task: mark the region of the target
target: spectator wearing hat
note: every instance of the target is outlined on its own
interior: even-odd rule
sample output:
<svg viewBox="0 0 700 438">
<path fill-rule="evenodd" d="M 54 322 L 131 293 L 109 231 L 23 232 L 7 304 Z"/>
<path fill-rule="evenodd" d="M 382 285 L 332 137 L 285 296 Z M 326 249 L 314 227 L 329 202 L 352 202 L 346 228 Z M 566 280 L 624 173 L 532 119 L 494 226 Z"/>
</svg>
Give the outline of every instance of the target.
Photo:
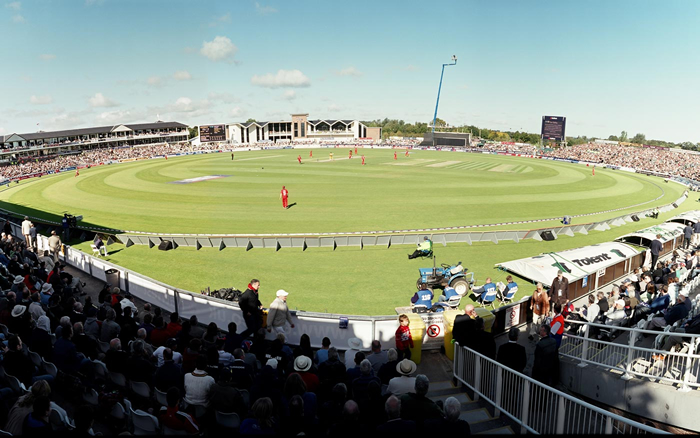
<svg viewBox="0 0 700 438">
<path fill-rule="evenodd" d="M 387 391 L 389 393 L 398 396 L 414 391 L 416 377 L 411 377 L 417 369 L 416 363 L 408 359 L 404 359 L 396 365 L 396 371 L 401 376 L 390 379 Z"/>
<path fill-rule="evenodd" d="M 429 236 L 424 236 L 423 241 L 418 244 L 416 249 L 413 253 L 408 255 L 408 259 L 412 259 L 427 255 L 430 253 L 432 246 L 432 241 L 427 237 Z"/>
<path fill-rule="evenodd" d="M 279 289 L 276 294 L 276 298 L 270 305 L 267 318 L 267 331 L 271 332 L 273 328 L 277 333 L 285 333 L 285 327 L 288 322 L 292 329 L 295 327 L 292 321 L 292 317 L 286 302 L 287 300 L 288 292 Z"/>
<path fill-rule="evenodd" d="M 296 358 L 294 362 L 294 371 L 299 374 L 306 385 L 307 390 L 314 393 L 318 392 L 320 385 L 320 381 L 317 375 L 310 371 L 313 363 L 310 357 L 302 355 Z"/>
<path fill-rule="evenodd" d="M 43 306 L 48 306 L 49 304 L 50 299 L 54 292 L 53 286 L 52 285 L 48 283 L 44 283 L 41 288 L 40 293 L 40 298 L 41 304 L 45 305 Z"/>
<path fill-rule="evenodd" d="M 345 351 L 345 359 L 344 361 L 346 369 L 350 369 L 356 367 L 355 358 L 356 353 L 360 351 L 362 347 L 362 340 L 358 338 L 354 337 L 348 339 L 348 343 L 349 349 Z"/>
<path fill-rule="evenodd" d="M 9 331 L 25 339 L 30 339 L 31 335 L 31 317 L 25 305 L 17 304 L 12 308 L 10 323 L 8 327 Z"/>
<path fill-rule="evenodd" d="M 24 280 L 24 276 L 20 275 L 16 275 L 14 278 L 13 283 L 11 290 L 19 294 L 22 292 Z"/>
</svg>

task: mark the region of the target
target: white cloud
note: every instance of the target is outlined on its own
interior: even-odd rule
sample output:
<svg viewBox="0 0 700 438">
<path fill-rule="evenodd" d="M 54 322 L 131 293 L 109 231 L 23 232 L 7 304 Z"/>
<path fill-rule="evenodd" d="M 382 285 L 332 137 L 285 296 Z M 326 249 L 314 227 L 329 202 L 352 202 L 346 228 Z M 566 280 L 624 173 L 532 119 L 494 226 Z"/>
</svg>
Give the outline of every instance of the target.
<svg viewBox="0 0 700 438">
<path fill-rule="evenodd" d="M 254 75 L 251 79 L 251 84 L 269 88 L 292 87 L 306 87 L 310 86 L 310 79 L 298 70 L 279 70 L 276 74 L 269 73 L 262 76 Z"/>
<path fill-rule="evenodd" d="M 230 23 L 231 21 L 231 16 L 229 12 L 224 15 L 216 17 L 210 22 L 209 27 L 215 27 L 219 25 L 220 24 L 226 23 Z"/>
<path fill-rule="evenodd" d="M 293 90 L 288 90 L 283 93 L 283 99 L 288 100 L 294 100 L 296 97 L 296 92 Z"/>
<path fill-rule="evenodd" d="M 409 65 L 403 68 L 403 70 L 407 71 L 412 71 L 410 72 L 417 71 L 420 69 L 417 66 L 413 65 Z"/>
<path fill-rule="evenodd" d="M 30 98 L 30 103 L 34 104 L 41 105 L 49 104 L 53 102 L 52 96 L 48 95 L 39 96 L 33 95 Z"/>
<path fill-rule="evenodd" d="M 53 117 L 49 118 L 45 125 L 42 129 L 46 128 L 46 130 L 73 129 L 79 126 L 84 125 L 83 120 L 80 113 L 75 112 L 68 113 L 63 113 Z"/>
<path fill-rule="evenodd" d="M 56 57 L 56 55 L 54 54 L 41 54 L 39 57 L 41 60 L 48 61 L 54 60 Z"/>
<path fill-rule="evenodd" d="M 235 107 L 230 110 L 229 115 L 232 117 L 241 117 L 245 112 L 242 108 L 238 107 Z"/>
<path fill-rule="evenodd" d="M 351 66 L 344 69 L 335 72 L 336 75 L 341 76 L 353 76 L 358 77 L 363 75 L 363 73 L 355 68 L 354 66 Z"/>
<path fill-rule="evenodd" d="M 188 71 L 184 70 L 182 71 L 176 71 L 173 76 L 176 80 L 182 81 L 191 80 L 192 78 L 191 74 Z"/>
<path fill-rule="evenodd" d="M 202 55 L 213 61 L 232 61 L 234 56 L 239 49 L 233 44 L 229 38 L 222 36 L 216 36 L 212 41 L 204 42 L 200 51 L 201 55 Z"/>
<path fill-rule="evenodd" d="M 23 16 L 19 14 L 12 16 L 12 21 L 16 23 L 25 23 L 25 20 Z"/>
<path fill-rule="evenodd" d="M 333 103 L 327 107 L 327 110 L 330 112 L 337 112 L 341 111 L 341 109 L 337 104 Z"/>
<path fill-rule="evenodd" d="M 213 101 L 221 101 L 221 102 L 230 104 L 231 103 L 237 102 L 238 100 L 233 94 L 229 93 L 220 93 L 210 92 L 208 96 L 209 99 Z"/>
<path fill-rule="evenodd" d="M 129 110 L 118 110 L 103 112 L 95 117 L 95 125 L 108 125 L 120 123 L 131 123 L 141 121 L 145 121 L 147 118 L 145 113 L 131 109 Z"/>
<path fill-rule="evenodd" d="M 89 98 L 89 103 L 91 107 L 111 107 L 118 106 L 119 104 L 111 100 L 106 97 L 101 93 L 96 93 L 95 95 Z"/>
<path fill-rule="evenodd" d="M 147 79 L 147 82 L 150 87 L 151 86 L 155 87 L 159 87 L 163 85 L 163 81 L 161 77 L 157 76 L 152 76 Z"/>
<path fill-rule="evenodd" d="M 5 3 L 5 7 L 11 9 L 15 11 L 19 11 L 21 8 L 21 2 L 17 1 L 9 3 Z"/>
<path fill-rule="evenodd" d="M 271 6 L 267 6 L 261 5 L 257 2 L 256 1 L 255 5 L 257 12 L 262 15 L 266 15 L 274 13 L 277 13 L 278 11 L 277 9 Z"/>
</svg>

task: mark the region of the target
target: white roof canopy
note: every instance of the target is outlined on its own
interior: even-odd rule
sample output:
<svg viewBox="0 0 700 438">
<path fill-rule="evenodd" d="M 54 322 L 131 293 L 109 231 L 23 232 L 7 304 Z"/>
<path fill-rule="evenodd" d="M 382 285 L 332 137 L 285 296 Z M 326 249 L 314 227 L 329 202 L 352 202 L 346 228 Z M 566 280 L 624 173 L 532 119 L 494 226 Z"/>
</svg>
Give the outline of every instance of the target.
<svg viewBox="0 0 700 438">
<path fill-rule="evenodd" d="M 557 271 L 561 269 L 568 280 L 572 282 L 638 254 L 636 249 L 628 245 L 617 242 L 607 242 L 599 244 L 560 252 L 546 253 L 537 256 L 500 263 L 496 265 L 523 277 L 542 284 L 548 287 L 557 275 Z"/>
<path fill-rule="evenodd" d="M 642 246 L 650 247 L 651 241 L 655 239 L 657 234 L 661 235 L 660 241 L 663 243 L 672 240 L 676 237 L 683 234 L 684 225 L 673 222 L 666 222 L 648 228 L 624 235 L 616 239 L 617 242 L 623 242 L 630 243 Z"/>
</svg>

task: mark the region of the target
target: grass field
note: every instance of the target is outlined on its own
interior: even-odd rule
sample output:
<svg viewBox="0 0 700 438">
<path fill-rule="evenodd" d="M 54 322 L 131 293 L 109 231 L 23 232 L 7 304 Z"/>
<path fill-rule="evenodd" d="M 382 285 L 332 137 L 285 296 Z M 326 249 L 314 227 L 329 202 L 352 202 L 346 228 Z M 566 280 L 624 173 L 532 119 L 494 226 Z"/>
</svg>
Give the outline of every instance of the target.
<svg viewBox="0 0 700 438">
<path fill-rule="evenodd" d="M 232 163 L 230 153 L 147 161 L 88 169 L 75 179 L 72 174 L 29 181 L 0 193 L 0 207 L 51 219 L 64 211 L 85 215 L 85 222 L 104 227 L 145 231 L 195 233 L 275 233 L 385 230 L 495 223 L 588 213 L 619 208 L 624 210 L 576 219 L 574 223 L 590 222 L 675 201 L 685 189 L 678 184 L 663 184 L 662 179 L 599 169 L 594 177 L 585 166 L 513 157 L 420 151 L 394 161 L 391 150 L 364 150 L 368 165 L 362 168 L 359 158 L 347 159 L 347 149 L 334 150 L 335 162 L 328 162 L 328 151 L 315 149 L 313 161 L 308 158 L 308 150 L 279 150 L 239 153 Z M 148 247 L 111 245 L 109 260 L 179 288 L 195 291 L 235 286 L 241 290 L 253 276 L 262 281 L 261 299 L 266 306 L 281 287 L 290 292 L 289 303 L 292 308 L 350 314 L 394 314 L 394 307 L 406 305 L 415 288 L 419 267 L 432 266 L 429 260 L 405 260 L 410 246 L 352 248 L 295 250 L 200 249 L 182 247 L 165 253 Z M 463 262 L 481 283 L 489 274 L 496 281 L 504 279 L 506 274 L 493 269 L 494 263 L 611 240 L 697 206 L 688 201 L 678 209 L 661 215 L 658 220 L 646 219 L 607 231 L 543 242 L 534 241 L 467 244 L 434 247 L 438 263 Z M 287 185 L 294 208 L 283 210 L 277 196 L 282 185 Z M 188 184 L 168 184 L 175 181 L 208 175 L 233 175 L 225 178 Z M 507 226 L 500 229 L 533 228 L 558 224 L 558 222 Z M 521 281 L 521 295 L 530 294 L 530 288 Z M 89 253 L 89 241 L 75 246 Z M 298 153 L 305 160 L 303 166 L 295 162 Z M 648 202 L 643 207 L 624 207 Z"/>
<path fill-rule="evenodd" d="M 334 150 L 335 161 L 328 161 L 328 150 L 316 149 L 312 160 L 307 150 L 278 150 L 238 153 L 235 162 L 225 153 L 135 162 L 83 170 L 77 179 L 72 173 L 37 179 L 0 193 L 0 207 L 55 220 L 65 211 L 85 216 L 83 225 L 158 233 L 305 233 L 411 229 L 497 223 L 574 215 L 624 207 L 653 200 L 664 193 L 651 179 L 627 173 L 600 170 L 592 177 L 590 168 L 550 161 L 490 155 L 419 151 L 406 158 L 398 151 L 399 159 L 395 161 L 391 150 L 364 150 L 368 165 L 362 166 L 359 157 L 348 160 L 346 149 Z M 293 207 L 284 211 L 278 198 L 282 184 L 288 188 Z M 223 178 L 186 184 L 173 184 L 177 181 L 213 175 L 229 175 Z M 305 161 L 301 166 L 295 159 L 300 153 Z"/>
</svg>

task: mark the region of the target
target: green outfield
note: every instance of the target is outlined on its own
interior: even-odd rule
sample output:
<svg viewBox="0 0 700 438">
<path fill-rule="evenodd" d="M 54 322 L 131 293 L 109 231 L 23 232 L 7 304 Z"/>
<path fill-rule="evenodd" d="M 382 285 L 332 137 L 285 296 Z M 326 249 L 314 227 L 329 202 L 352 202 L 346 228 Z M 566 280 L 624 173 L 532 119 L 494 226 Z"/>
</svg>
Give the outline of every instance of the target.
<svg viewBox="0 0 700 438">
<path fill-rule="evenodd" d="M 85 216 L 83 224 L 117 229 L 165 233 L 310 233 L 416 229 L 511 222 L 589 213 L 615 209 L 623 210 L 574 219 L 574 223 L 591 222 L 676 201 L 683 193 L 683 186 L 656 178 L 598 168 L 595 175 L 585 166 L 551 161 L 481 154 L 417 151 L 407 158 L 398 149 L 396 161 L 390 149 L 359 149 L 360 155 L 347 160 L 347 149 L 333 149 L 334 161 L 329 161 L 329 149 L 314 149 L 310 159 L 308 149 L 238 152 L 233 162 L 227 153 L 144 161 L 85 169 L 76 178 L 72 173 L 26 181 L 0 193 L 0 208 L 54 220 L 64 211 Z M 196 249 L 181 247 L 168 253 L 137 246 L 112 245 L 108 260 L 174 286 L 196 292 L 206 288 L 236 287 L 242 290 L 253 276 L 262 280 L 262 300 L 267 306 L 279 288 L 288 289 L 291 308 L 354 314 L 394 314 L 394 307 L 406 305 L 415 288 L 419 267 L 431 266 L 430 260 L 405 260 L 410 246 L 352 248 L 293 250 Z M 487 275 L 501 281 L 506 275 L 493 269 L 493 263 L 610 240 L 695 206 L 687 201 L 680 209 L 664 214 L 656 221 L 646 219 L 607 231 L 543 242 L 458 244 L 435 248 L 438 263 L 463 262 L 481 283 Z M 544 223 L 501 226 L 497 229 L 526 229 L 557 225 L 557 220 Z M 283 184 L 289 189 L 291 209 L 283 210 L 278 195 Z M 183 184 L 173 182 L 218 175 L 227 177 Z M 76 246 L 89 251 L 89 241 Z M 363 167 L 359 156 L 364 153 L 367 165 Z M 521 287 L 522 294 L 530 294 L 529 286 Z M 304 164 L 297 163 L 296 156 L 301 154 Z"/>
</svg>

